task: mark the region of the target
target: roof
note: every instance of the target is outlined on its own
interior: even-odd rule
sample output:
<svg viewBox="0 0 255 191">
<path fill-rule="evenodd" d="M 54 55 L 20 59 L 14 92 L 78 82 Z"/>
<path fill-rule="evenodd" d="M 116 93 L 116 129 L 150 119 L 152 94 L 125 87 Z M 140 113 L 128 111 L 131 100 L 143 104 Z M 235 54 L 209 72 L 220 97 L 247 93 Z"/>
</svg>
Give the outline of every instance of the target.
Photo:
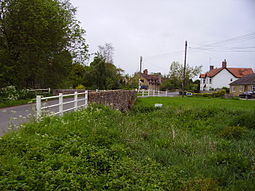
<svg viewBox="0 0 255 191">
<path fill-rule="evenodd" d="M 250 74 L 243 77 L 229 84 L 232 85 L 255 85 L 255 73 L 251 74 Z"/>
<path fill-rule="evenodd" d="M 240 78 L 247 75 L 252 74 L 253 74 L 253 72 L 252 68 L 227 68 L 221 67 L 223 68 L 217 68 L 213 69 L 208 72 L 204 74 L 200 74 L 200 78 L 213 77 L 218 74 L 218 73 L 224 69 L 228 70 L 234 77 L 239 78 Z"/>
<path fill-rule="evenodd" d="M 143 75 L 141 76 L 148 80 L 159 80 L 161 76 L 159 75 L 161 74 L 151 75 L 147 75 L 142 73 L 141 75 Z"/>
</svg>

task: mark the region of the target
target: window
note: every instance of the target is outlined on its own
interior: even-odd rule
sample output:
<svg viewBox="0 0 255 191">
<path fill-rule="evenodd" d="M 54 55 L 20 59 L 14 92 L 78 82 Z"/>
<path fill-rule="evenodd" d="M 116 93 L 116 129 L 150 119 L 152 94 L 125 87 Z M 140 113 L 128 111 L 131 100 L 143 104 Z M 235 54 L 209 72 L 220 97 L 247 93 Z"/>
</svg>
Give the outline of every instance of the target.
<svg viewBox="0 0 255 191">
<path fill-rule="evenodd" d="M 212 83 L 212 79 L 210 77 L 209 82 L 211 85 Z"/>
<path fill-rule="evenodd" d="M 231 77 L 230 81 L 232 82 L 233 80 Z"/>
<path fill-rule="evenodd" d="M 232 86 L 232 92 L 235 92 L 236 91 L 236 87 L 234 86 Z"/>
<path fill-rule="evenodd" d="M 239 88 L 239 92 L 244 92 L 244 86 L 240 86 Z"/>
<path fill-rule="evenodd" d="M 253 85 L 252 90 L 254 93 L 255 91 L 255 85 Z"/>
<path fill-rule="evenodd" d="M 205 84 L 205 79 L 203 79 L 203 83 Z"/>
</svg>

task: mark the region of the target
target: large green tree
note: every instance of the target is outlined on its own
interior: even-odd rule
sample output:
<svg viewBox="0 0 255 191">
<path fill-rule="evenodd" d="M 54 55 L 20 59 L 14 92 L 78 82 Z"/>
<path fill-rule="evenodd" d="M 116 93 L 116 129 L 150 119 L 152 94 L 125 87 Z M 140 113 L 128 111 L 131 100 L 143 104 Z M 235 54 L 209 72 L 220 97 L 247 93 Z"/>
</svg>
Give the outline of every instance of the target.
<svg viewBox="0 0 255 191">
<path fill-rule="evenodd" d="M 75 10 L 68 0 L 0 0 L 0 86 L 10 85 L 14 85 L 21 88 L 26 87 L 56 87 L 61 85 L 68 75 L 71 67 L 72 63 L 83 62 L 86 58 L 87 46 L 83 37 L 84 31 L 80 28 L 79 23 L 75 18 Z"/>
<path fill-rule="evenodd" d="M 178 62 L 175 61 L 171 63 L 170 68 L 169 74 L 163 78 L 162 88 L 163 89 L 178 89 L 182 88 L 183 79 L 184 75 L 183 76 L 184 70 L 184 69 L 183 65 Z M 202 66 L 194 66 L 194 67 L 187 65 L 185 75 L 185 89 L 192 89 L 193 87 L 192 79 L 200 73 L 201 71 Z"/>
</svg>

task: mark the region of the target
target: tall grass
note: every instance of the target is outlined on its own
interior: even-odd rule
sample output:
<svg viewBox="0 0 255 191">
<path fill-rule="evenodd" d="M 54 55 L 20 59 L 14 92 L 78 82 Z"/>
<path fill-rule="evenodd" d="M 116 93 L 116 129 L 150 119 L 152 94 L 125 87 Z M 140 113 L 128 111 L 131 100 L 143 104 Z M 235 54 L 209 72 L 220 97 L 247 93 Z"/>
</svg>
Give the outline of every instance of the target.
<svg viewBox="0 0 255 191">
<path fill-rule="evenodd" d="M 251 124 L 255 124 L 255 102 L 247 101 L 201 98 L 142 98 L 138 102 L 130 112 L 122 113 L 103 106 L 93 106 L 85 110 L 65 115 L 64 117 L 49 117 L 38 123 L 32 123 L 16 132 L 11 133 L 0 139 L 0 190 L 7 190 L 255 190 L 255 127 Z M 155 103 L 160 103 L 164 104 L 162 109 L 153 108 Z"/>
</svg>

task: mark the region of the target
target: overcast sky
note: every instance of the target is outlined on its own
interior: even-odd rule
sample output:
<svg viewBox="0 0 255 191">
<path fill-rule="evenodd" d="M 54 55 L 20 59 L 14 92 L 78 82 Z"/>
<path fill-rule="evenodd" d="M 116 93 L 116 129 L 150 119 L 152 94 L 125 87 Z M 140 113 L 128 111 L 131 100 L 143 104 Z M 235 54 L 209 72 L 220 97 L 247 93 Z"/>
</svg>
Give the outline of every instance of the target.
<svg viewBox="0 0 255 191">
<path fill-rule="evenodd" d="M 89 53 L 97 52 L 97 47 L 106 43 L 111 43 L 115 49 L 114 56 L 114 64 L 119 67 L 125 70 L 125 72 L 131 74 L 139 70 L 139 57 L 143 56 L 144 60 L 143 69 L 147 68 L 151 72 L 160 72 L 164 74 L 168 74 L 170 62 L 177 61 L 183 64 L 184 52 L 184 41 L 188 40 L 188 58 L 187 63 L 192 66 L 203 65 L 203 71 L 207 71 L 210 64 L 220 68 L 222 60 L 226 59 L 229 67 L 250 67 L 255 69 L 255 0 L 69 0 L 77 9 L 77 18 L 81 23 L 82 28 L 86 29 L 86 39 L 89 46 Z"/>
</svg>

